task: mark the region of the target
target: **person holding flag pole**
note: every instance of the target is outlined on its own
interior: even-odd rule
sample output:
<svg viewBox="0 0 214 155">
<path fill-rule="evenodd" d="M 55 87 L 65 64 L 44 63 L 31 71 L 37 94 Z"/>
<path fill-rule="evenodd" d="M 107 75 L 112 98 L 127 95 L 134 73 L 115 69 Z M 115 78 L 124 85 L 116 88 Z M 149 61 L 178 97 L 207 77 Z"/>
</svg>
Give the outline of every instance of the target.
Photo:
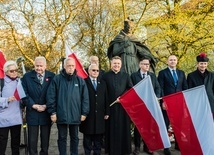
<svg viewBox="0 0 214 155">
<path fill-rule="evenodd" d="M 131 131 L 130 127 L 131 123 L 130 119 L 126 112 L 123 108 L 121 104 L 117 103 L 110 107 L 110 116 L 106 123 L 105 144 L 105 152 L 110 154 L 113 155 L 118 155 L 131 154 Z M 128 73 L 122 72 L 120 71 L 122 63 L 120 56 L 116 56 L 112 58 L 111 63 L 111 70 L 103 74 L 103 79 L 106 83 L 108 92 L 108 96 L 109 100 L 108 101 L 109 105 L 125 92 L 132 87 L 132 83 L 130 77 Z"/>
<path fill-rule="evenodd" d="M 25 97 L 26 96 L 23 90 L 20 79 L 18 77 L 18 67 L 15 61 L 9 60 L 4 65 L 3 69 L 5 74 L 4 79 L 1 79 L 1 83 L 0 110 L 1 115 L 0 120 L 0 155 L 4 155 L 6 150 L 8 138 L 8 134 L 10 130 L 11 136 L 11 143 L 12 155 L 18 155 L 20 154 L 19 150 L 22 119 L 20 105 L 20 99 Z"/>
<path fill-rule="evenodd" d="M 146 57 L 144 57 L 140 60 L 139 64 L 139 68 L 140 68 L 138 71 L 131 74 L 131 79 L 133 83 L 133 85 L 135 85 L 145 78 L 145 77 L 150 76 L 152 82 L 153 88 L 157 97 L 159 98 L 161 95 L 161 89 L 155 74 L 149 71 L 150 69 L 150 58 Z M 134 132 L 134 139 L 135 149 L 133 153 L 134 155 L 138 155 L 140 152 L 141 136 L 136 126 L 135 125 Z M 149 150 L 145 142 L 144 141 L 144 146 L 143 150 L 149 154 L 152 154 L 153 152 Z M 142 91 L 144 94 L 147 90 L 147 87 L 146 89 L 143 89 Z"/>
</svg>

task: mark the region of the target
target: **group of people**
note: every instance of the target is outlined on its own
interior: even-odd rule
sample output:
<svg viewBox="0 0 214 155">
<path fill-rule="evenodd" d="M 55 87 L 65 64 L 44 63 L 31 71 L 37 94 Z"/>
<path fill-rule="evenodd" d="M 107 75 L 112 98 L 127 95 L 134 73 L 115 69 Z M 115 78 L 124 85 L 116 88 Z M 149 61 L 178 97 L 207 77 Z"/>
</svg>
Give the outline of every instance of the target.
<svg viewBox="0 0 214 155">
<path fill-rule="evenodd" d="M 178 61 L 176 56 L 174 55 L 170 55 L 167 60 L 167 68 L 164 69 L 159 72 L 157 78 L 156 77 L 153 73 L 149 72 L 149 59 L 142 59 L 139 64 L 140 69 L 136 72 L 131 74 L 131 78 L 134 85 L 136 84 L 145 77 L 145 76 L 150 75 L 152 82 L 155 94 L 156 94 L 157 98 L 164 96 L 165 96 L 178 92 L 191 88 L 196 87 L 201 85 L 205 85 L 205 86 L 210 103 L 211 109 L 211 113 L 214 113 L 214 108 L 213 110 L 214 102 L 213 100 L 214 96 L 214 73 L 207 70 L 208 62 L 209 60 L 205 53 L 201 53 L 196 57 L 197 65 L 197 69 L 194 71 L 188 74 L 186 79 L 186 77 L 184 71 L 180 70 L 181 69 L 176 68 L 177 64 Z M 139 154 L 140 150 L 140 145 L 141 141 L 140 139 L 140 135 L 136 128 L 135 127 L 134 134 L 134 139 L 135 149 L 133 153 L 135 155 Z M 170 126 L 170 122 L 168 117 L 167 115 L 166 108 L 163 102 L 160 102 L 160 104 L 162 111 L 165 123 L 167 130 L 168 130 Z M 148 153 L 148 154 L 152 154 L 153 152 L 149 150 L 146 144 L 144 142 L 144 151 Z M 164 149 L 164 154 L 166 155 L 170 155 L 171 153 L 168 147 Z M 180 150 L 178 144 L 176 140 L 176 134 L 175 137 L 175 148 L 176 150 Z"/>
<path fill-rule="evenodd" d="M 83 79 L 77 75 L 76 64 L 74 58 L 65 58 L 63 65 L 63 69 L 56 75 L 46 69 L 47 66 L 45 57 L 40 56 L 36 57 L 34 63 L 34 70 L 25 74 L 21 80 L 26 96 L 22 101 L 26 108 L 26 117 L 28 133 L 28 151 L 30 155 L 48 155 L 51 124 L 56 123 L 58 131 L 58 138 L 57 142 L 60 155 L 67 155 L 67 136 L 69 131 L 70 141 L 70 155 L 78 155 L 78 146 L 79 142 L 78 133 L 79 131 L 83 133 L 83 146 L 86 155 L 90 155 L 92 151 L 94 155 L 100 155 L 102 146 L 105 146 L 105 153 L 112 155 L 127 155 L 132 153 L 131 144 L 131 120 L 121 104 L 119 98 L 123 94 L 147 76 L 150 76 L 155 93 L 158 98 L 201 85 L 205 85 L 211 108 L 213 114 L 214 112 L 214 74 L 207 69 L 209 59 L 207 58 L 206 54 L 202 53 L 196 57 L 197 63 L 197 69 L 191 73 L 186 77 L 184 71 L 177 69 L 177 57 L 174 55 L 170 55 L 167 60 L 167 67 L 159 72 L 157 78 L 154 73 L 156 58 L 155 60 L 148 48 L 131 35 L 132 22 L 128 20 L 124 22 L 125 26 L 118 36 L 111 42 L 107 54 L 110 61 L 110 71 L 104 72 L 99 65 L 99 60 L 97 56 L 91 56 L 89 60 L 90 64 L 86 69 L 88 73 L 88 77 Z M 11 136 L 11 143 L 12 155 L 19 155 L 20 135 L 22 121 L 22 117 L 20 107 L 20 102 L 14 95 L 19 78 L 17 73 L 18 69 L 16 62 L 9 60 L 4 65 L 5 78 L 0 80 L 1 84 L 0 95 L 0 155 L 5 155 L 9 131 Z M 135 148 L 132 154 L 136 155 L 140 153 L 141 140 L 145 143 L 143 150 L 151 155 L 153 153 L 147 146 L 144 140 L 143 141 L 136 127 L 134 130 L 134 142 Z M 170 124 L 164 103 L 160 103 L 167 130 Z M 164 155 L 171 155 L 169 148 L 164 148 Z M 179 146 L 175 140 L 175 149 L 179 150 Z M 38 137 L 41 143 L 39 152 L 38 149 Z M 147 92 L 146 88 L 142 93 Z"/>
<path fill-rule="evenodd" d="M 48 153 L 50 134 L 52 123 L 56 123 L 58 130 L 58 138 L 57 142 L 60 155 L 67 155 L 67 134 L 69 129 L 70 141 L 70 154 L 74 155 L 78 155 L 78 145 L 79 141 L 78 134 L 79 131 L 83 133 L 83 145 L 86 155 L 90 155 L 92 151 L 97 155 L 101 154 L 102 145 L 105 145 L 105 153 L 112 155 L 124 155 L 132 153 L 131 144 L 131 120 L 121 105 L 117 103 L 112 106 L 109 105 L 114 102 L 119 102 L 119 97 L 147 76 L 150 76 L 155 93 L 158 98 L 184 90 L 201 85 L 205 85 L 213 114 L 214 110 L 214 91 L 213 87 L 214 83 L 214 74 L 206 69 L 209 60 L 205 54 L 201 53 L 197 58 L 197 69 L 188 75 L 187 80 L 184 72 L 176 68 L 177 62 L 177 58 L 174 54 L 169 56 L 167 62 L 167 67 L 159 72 L 157 78 L 154 73 L 150 71 L 150 58 L 144 56 L 139 63 L 139 69 L 130 75 L 122 71 L 122 59 L 118 56 L 112 57 L 110 64 L 111 68 L 109 72 L 105 72 L 99 68 L 99 60 L 97 56 L 90 57 L 91 63 L 87 69 L 88 74 L 88 78 L 83 79 L 76 75 L 75 62 L 74 58 L 66 58 L 64 61 L 64 67 L 58 75 L 46 70 L 46 59 L 41 56 L 35 58 L 34 69 L 23 76 L 22 85 L 27 96 L 21 100 L 26 106 L 26 117 L 28 133 L 28 150 L 30 155 L 47 155 Z M 13 96 L 18 82 L 18 68 L 16 62 L 10 60 L 5 63 L 4 68 L 5 76 L 1 85 L 0 110 L 1 115 L 0 120 L 0 154 L 5 155 L 9 131 L 11 135 L 11 147 L 13 155 L 19 155 L 20 135 L 22 118 L 19 101 Z M 152 154 L 144 141 L 143 141 L 136 127 L 134 130 L 134 142 L 135 148 L 133 154 L 138 155 L 140 152 L 141 140 L 144 144 L 143 151 Z M 160 103 L 167 130 L 170 124 L 165 108 L 164 103 Z M 42 144 L 38 153 L 37 146 L 39 137 Z M 165 148 L 163 152 L 167 155 L 171 154 L 169 148 Z M 175 149 L 179 150 L 179 145 L 175 142 Z"/>
</svg>

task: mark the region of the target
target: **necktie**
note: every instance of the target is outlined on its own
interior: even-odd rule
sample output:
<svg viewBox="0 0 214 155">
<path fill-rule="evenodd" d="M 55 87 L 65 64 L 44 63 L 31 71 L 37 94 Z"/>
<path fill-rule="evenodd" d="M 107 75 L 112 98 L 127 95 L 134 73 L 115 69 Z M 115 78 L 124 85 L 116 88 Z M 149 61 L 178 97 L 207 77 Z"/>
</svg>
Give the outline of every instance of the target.
<svg viewBox="0 0 214 155">
<path fill-rule="evenodd" d="M 40 73 L 38 76 L 38 78 L 41 85 L 43 82 L 43 77 Z"/>
<path fill-rule="evenodd" d="M 145 73 L 142 74 L 142 79 L 146 78 L 145 77 Z"/>
<path fill-rule="evenodd" d="M 93 82 L 94 89 L 96 90 L 97 87 L 96 80 L 92 80 Z"/>
<path fill-rule="evenodd" d="M 173 74 L 173 77 L 175 85 L 177 85 L 178 80 L 176 74 L 175 70 L 172 70 Z"/>
</svg>

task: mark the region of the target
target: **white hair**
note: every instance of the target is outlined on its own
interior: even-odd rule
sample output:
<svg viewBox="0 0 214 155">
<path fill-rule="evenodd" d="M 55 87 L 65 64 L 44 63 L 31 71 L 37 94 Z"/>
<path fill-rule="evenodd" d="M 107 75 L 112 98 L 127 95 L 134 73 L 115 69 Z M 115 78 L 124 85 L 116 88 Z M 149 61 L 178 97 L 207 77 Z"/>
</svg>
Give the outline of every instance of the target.
<svg viewBox="0 0 214 155">
<path fill-rule="evenodd" d="M 89 69 L 90 71 L 93 66 L 97 66 L 98 68 L 98 65 L 96 64 L 92 64 L 88 67 L 88 71 Z"/>
<path fill-rule="evenodd" d="M 71 57 L 67 57 L 69 58 L 64 59 L 64 65 L 68 62 L 66 61 L 73 60 L 75 63 L 75 59 Z"/>
<path fill-rule="evenodd" d="M 5 73 L 9 70 L 9 66 L 14 66 L 18 69 L 17 63 L 15 61 L 11 60 L 7 61 L 4 65 L 3 69 Z"/>
<path fill-rule="evenodd" d="M 39 56 L 35 58 L 34 65 L 37 60 L 42 60 L 46 66 L 46 58 L 43 56 Z"/>
</svg>

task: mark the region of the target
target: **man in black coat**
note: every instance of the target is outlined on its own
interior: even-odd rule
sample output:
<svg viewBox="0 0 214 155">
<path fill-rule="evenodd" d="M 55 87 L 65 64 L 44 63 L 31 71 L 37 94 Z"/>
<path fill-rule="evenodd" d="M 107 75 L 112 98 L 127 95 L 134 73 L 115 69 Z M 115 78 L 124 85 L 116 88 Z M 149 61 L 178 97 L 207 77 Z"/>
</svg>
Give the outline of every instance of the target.
<svg viewBox="0 0 214 155">
<path fill-rule="evenodd" d="M 141 59 L 139 65 L 140 69 L 138 71 L 131 74 L 131 78 L 133 85 L 135 85 L 147 76 L 149 75 L 151 78 L 152 83 L 155 93 L 158 98 L 161 96 L 161 89 L 155 74 L 151 72 L 149 72 L 150 66 L 150 59 L 146 57 L 145 57 Z M 134 131 L 134 139 L 135 149 L 133 153 L 134 155 L 138 155 L 140 152 L 141 135 L 140 134 L 137 128 L 135 126 Z M 146 144 L 144 142 L 144 151 L 148 153 L 148 154 L 152 154 L 153 152 L 149 150 Z M 145 91 L 147 90 L 142 90 L 142 92 Z"/>
<path fill-rule="evenodd" d="M 131 134 L 130 123 L 130 119 L 128 115 L 120 103 L 116 103 L 110 107 L 110 115 L 106 125 L 105 143 L 106 145 L 106 153 L 108 153 L 111 155 L 121 155 L 130 154 L 131 152 Z M 111 63 L 111 71 L 106 72 L 103 76 L 103 78 L 106 83 L 108 92 L 108 103 L 109 105 L 118 99 L 118 97 L 122 95 L 125 92 L 132 87 L 132 83 L 129 74 L 120 71 L 122 63 L 121 60 L 120 56 L 116 56 L 112 58 Z"/>
<path fill-rule="evenodd" d="M 88 115 L 85 121 L 82 122 L 80 126 L 80 130 L 83 134 L 83 146 L 85 151 L 85 155 L 90 155 L 93 149 L 94 155 L 100 155 L 101 153 L 102 138 L 105 131 L 105 120 L 107 120 L 109 116 L 109 106 L 107 102 L 107 89 L 105 81 L 101 80 L 99 77 L 99 69 L 98 65 L 94 64 L 91 64 L 88 69 L 89 76 L 85 81 L 87 85 L 89 94 L 89 98 L 90 110 Z"/>
<path fill-rule="evenodd" d="M 183 71 L 176 68 L 177 64 L 177 57 L 174 55 L 170 55 L 167 61 L 168 67 L 160 71 L 158 75 L 158 81 L 162 90 L 162 96 L 170 95 L 171 94 L 182 91 L 187 89 L 188 87 L 186 79 L 185 74 Z M 163 115 L 167 129 L 169 128 L 169 123 L 170 125 L 169 119 L 166 112 L 165 107 L 163 102 L 162 107 L 162 109 Z M 171 154 L 169 150 L 170 149 L 164 149 L 164 153 L 167 155 Z M 179 149 L 179 148 L 176 141 L 175 144 L 175 149 Z"/>
<path fill-rule="evenodd" d="M 209 100 L 212 113 L 213 115 L 214 113 L 214 73 L 207 70 L 208 62 L 209 60 L 205 53 L 202 53 L 196 57 L 197 62 L 197 69 L 194 71 L 188 74 L 187 79 L 188 84 L 189 88 L 191 88 L 196 87 L 201 85 L 205 85 L 205 87 L 208 97 Z"/>
<path fill-rule="evenodd" d="M 51 120 L 49 115 L 46 109 L 46 105 L 47 101 L 46 98 L 47 90 L 55 74 L 46 70 L 46 59 L 40 56 L 35 58 L 34 66 L 35 68 L 34 70 L 27 73 L 23 76 L 22 83 L 24 89 L 27 96 L 27 97 L 23 99 L 23 101 L 26 105 L 26 118 L 28 127 L 28 146 L 29 154 L 32 155 L 38 155 L 37 146 L 38 141 L 38 137 L 40 137 L 41 145 L 40 155 L 48 155 L 49 140 L 50 134 Z M 40 132 L 40 136 L 38 136 L 39 134 Z"/>
</svg>

